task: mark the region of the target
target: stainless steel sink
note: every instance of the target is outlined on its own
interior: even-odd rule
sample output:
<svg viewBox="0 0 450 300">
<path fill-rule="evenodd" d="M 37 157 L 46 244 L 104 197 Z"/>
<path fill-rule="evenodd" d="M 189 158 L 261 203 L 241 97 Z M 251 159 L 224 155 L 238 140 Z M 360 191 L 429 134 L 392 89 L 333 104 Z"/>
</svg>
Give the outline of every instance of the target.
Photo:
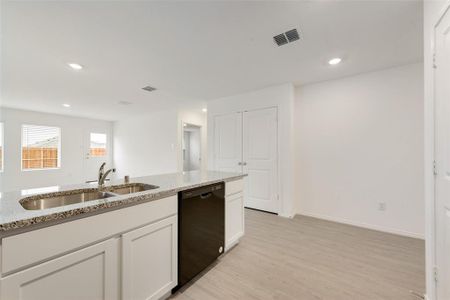
<svg viewBox="0 0 450 300">
<path fill-rule="evenodd" d="M 138 183 L 131 183 L 127 184 L 114 186 L 107 188 L 108 191 L 113 193 L 122 195 L 127 194 L 135 193 L 153 189 L 160 188 L 157 186 L 148 184 Z"/>
<path fill-rule="evenodd" d="M 72 204 L 102 199 L 110 197 L 115 196 L 114 194 L 107 192 L 103 192 L 95 190 L 81 190 L 78 192 L 73 192 L 69 191 L 57 193 L 37 195 L 28 197 L 20 200 L 20 204 L 27 210 L 39 210 L 67 205 Z"/>
<path fill-rule="evenodd" d="M 115 196 L 135 193 L 158 188 L 158 186 L 140 183 L 128 183 L 130 184 L 117 185 L 108 187 L 103 191 L 99 191 L 96 189 L 89 189 L 74 191 L 66 191 L 47 194 L 35 195 L 19 200 L 22 207 L 28 210 L 39 210 L 67 205 L 102 199 Z"/>
</svg>

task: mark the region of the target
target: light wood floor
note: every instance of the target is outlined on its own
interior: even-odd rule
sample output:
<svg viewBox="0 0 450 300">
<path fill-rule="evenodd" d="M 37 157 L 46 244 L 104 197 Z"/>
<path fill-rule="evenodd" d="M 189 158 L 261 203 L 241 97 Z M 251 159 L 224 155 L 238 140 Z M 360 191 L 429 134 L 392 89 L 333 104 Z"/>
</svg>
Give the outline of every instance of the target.
<svg viewBox="0 0 450 300">
<path fill-rule="evenodd" d="M 359 299 L 363 300 L 382 299 L 400 300 L 405 299 L 417 299 L 409 294 L 410 289 L 424 294 L 425 286 L 424 261 L 424 241 L 379 232 L 317 219 L 303 216 L 298 216 L 293 219 L 287 219 L 268 214 L 246 209 L 246 234 L 239 245 L 223 256 L 216 265 L 186 289 L 172 297 L 177 300 L 236 299 L 325 299 L 339 300 Z"/>
</svg>

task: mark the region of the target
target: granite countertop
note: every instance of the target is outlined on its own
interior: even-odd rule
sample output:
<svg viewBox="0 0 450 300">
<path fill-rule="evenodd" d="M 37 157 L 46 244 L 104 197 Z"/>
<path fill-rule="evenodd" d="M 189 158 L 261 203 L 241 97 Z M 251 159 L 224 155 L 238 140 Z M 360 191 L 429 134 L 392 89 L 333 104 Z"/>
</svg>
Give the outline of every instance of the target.
<svg viewBox="0 0 450 300">
<path fill-rule="evenodd" d="M 175 195 L 180 191 L 224 181 L 226 182 L 236 180 L 246 176 L 246 174 L 236 173 L 230 173 L 214 171 L 192 171 L 188 172 L 156 175 L 150 176 L 131 178 L 129 183 L 143 183 L 157 186 L 159 188 L 126 195 L 120 195 L 107 198 L 40 210 L 27 210 L 23 208 L 19 202 L 23 198 L 39 194 L 69 191 L 83 189 L 93 189 L 97 188 L 97 184 L 86 184 L 58 186 L 2 193 L 0 200 L 0 237 L 34 229 L 82 217 L 89 216 L 110 210 L 146 202 L 170 196 Z M 119 185 L 124 184 L 123 180 L 114 180 L 105 184 L 106 189 L 112 185 Z"/>
</svg>

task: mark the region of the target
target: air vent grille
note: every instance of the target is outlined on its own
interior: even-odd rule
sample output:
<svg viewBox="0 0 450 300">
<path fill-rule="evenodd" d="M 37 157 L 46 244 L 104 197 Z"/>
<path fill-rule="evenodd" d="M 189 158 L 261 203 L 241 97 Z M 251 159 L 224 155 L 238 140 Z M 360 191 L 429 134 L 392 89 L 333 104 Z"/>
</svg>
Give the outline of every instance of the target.
<svg viewBox="0 0 450 300">
<path fill-rule="evenodd" d="M 297 29 L 294 29 L 290 30 L 286 32 L 285 33 L 286 36 L 289 42 L 293 42 L 294 41 L 299 40 L 300 37 L 299 36 Z"/>
<path fill-rule="evenodd" d="M 288 43 L 288 41 L 285 35 L 284 34 L 280 34 L 273 37 L 273 38 L 275 42 L 278 46 L 281 46 Z"/>
<path fill-rule="evenodd" d="M 156 90 L 156 88 L 150 86 L 146 86 L 141 89 L 151 92 Z"/>
<path fill-rule="evenodd" d="M 291 30 L 287 31 L 284 33 L 282 33 L 273 37 L 274 40 L 277 45 L 280 46 L 296 41 L 300 39 L 300 36 L 296 28 Z"/>
</svg>

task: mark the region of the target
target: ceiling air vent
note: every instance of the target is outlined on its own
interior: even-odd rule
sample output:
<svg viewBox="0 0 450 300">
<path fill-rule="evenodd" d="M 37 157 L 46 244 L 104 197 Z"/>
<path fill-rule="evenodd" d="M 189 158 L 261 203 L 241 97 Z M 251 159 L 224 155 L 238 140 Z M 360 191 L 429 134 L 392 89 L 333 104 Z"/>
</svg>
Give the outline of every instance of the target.
<svg viewBox="0 0 450 300">
<path fill-rule="evenodd" d="M 150 86 L 146 86 L 141 89 L 151 92 L 156 90 L 156 88 Z"/>
<path fill-rule="evenodd" d="M 285 35 L 284 34 L 280 34 L 273 37 L 273 38 L 275 42 L 278 46 L 281 46 L 288 43 L 288 41 Z"/>
<path fill-rule="evenodd" d="M 283 33 L 282 33 L 273 37 L 274 40 L 277 45 L 280 46 L 284 45 L 288 43 L 293 42 L 300 39 L 300 36 L 297 30 L 298 29 L 293 29 Z"/>
<path fill-rule="evenodd" d="M 297 29 L 293 29 L 291 30 L 290 30 L 286 32 L 285 33 L 286 36 L 289 42 L 292 42 L 300 39 Z"/>
</svg>

